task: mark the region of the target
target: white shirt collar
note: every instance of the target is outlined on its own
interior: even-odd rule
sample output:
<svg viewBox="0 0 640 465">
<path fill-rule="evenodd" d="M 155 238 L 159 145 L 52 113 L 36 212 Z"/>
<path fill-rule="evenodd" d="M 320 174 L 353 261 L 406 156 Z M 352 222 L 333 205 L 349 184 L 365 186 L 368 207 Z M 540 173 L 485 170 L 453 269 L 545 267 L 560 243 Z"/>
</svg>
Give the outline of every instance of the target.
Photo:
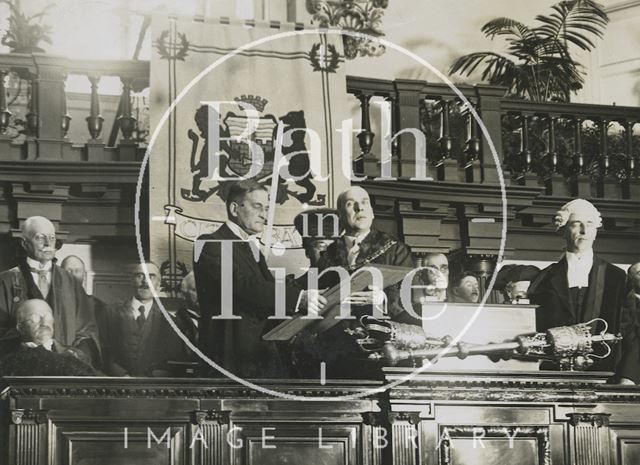
<svg viewBox="0 0 640 465">
<path fill-rule="evenodd" d="M 52 351 L 53 343 L 53 339 L 49 339 L 44 343 L 42 345 L 46 350 L 51 351 Z M 30 348 L 36 348 L 40 346 L 34 342 L 30 341 L 28 342 L 24 342 L 23 345 Z"/>
<path fill-rule="evenodd" d="M 242 228 L 235 223 L 231 221 L 226 221 L 226 224 L 229 229 L 239 238 L 244 240 L 248 240 L 251 236 L 245 232 Z"/>
<path fill-rule="evenodd" d="M 590 249 L 581 254 L 567 251 L 566 250 L 565 255 L 567 262 L 567 272 L 568 286 L 569 288 L 576 287 L 585 288 L 589 286 L 589 274 L 593 264 L 594 254 L 592 249 Z"/>
<path fill-rule="evenodd" d="M 47 261 L 44 265 L 40 262 L 29 257 L 27 257 L 26 260 L 29 267 L 35 269 L 39 270 L 50 271 L 52 267 L 52 261 Z"/>
<path fill-rule="evenodd" d="M 153 305 L 153 300 L 150 301 L 146 303 L 141 302 L 137 298 L 133 297 L 132 300 L 131 305 L 131 309 L 134 316 L 134 318 L 136 318 L 140 315 L 139 308 L 140 306 L 144 306 L 145 310 L 144 309 L 145 315 L 144 313 L 145 318 L 147 318 L 151 309 Z"/>
<path fill-rule="evenodd" d="M 360 232 L 355 235 L 349 235 L 345 234 L 344 236 L 346 243 L 346 244 L 349 249 L 353 247 L 354 247 L 355 244 L 360 244 L 367 237 L 370 232 L 370 230 L 365 230 L 367 231 Z"/>
</svg>

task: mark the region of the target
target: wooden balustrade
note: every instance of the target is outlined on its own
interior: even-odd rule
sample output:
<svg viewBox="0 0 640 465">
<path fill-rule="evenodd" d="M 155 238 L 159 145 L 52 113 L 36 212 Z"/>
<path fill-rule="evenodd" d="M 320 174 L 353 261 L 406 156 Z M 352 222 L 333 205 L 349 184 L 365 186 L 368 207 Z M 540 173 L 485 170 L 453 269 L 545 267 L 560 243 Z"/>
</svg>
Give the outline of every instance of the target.
<svg viewBox="0 0 640 465">
<path fill-rule="evenodd" d="M 149 63 L 142 61 L 118 61 L 72 60 L 62 57 L 37 54 L 2 54 L 0 58 L 0 141 L 0 160 L 58 160 L 81 161 L 138 161 L 143 154 L 132 138 L 137 123 L 132 113 L 130 101 L 132 91 L 140 91 L 149 85 Z M 73 120 L 68 111 L 65 82 L 68 75 L 85 75 L 91 87 L 89 112 L 86 117 L 87 135 L 83 146 L 75 145 L 67 137 Z M 118 76 L 123 84 L 123 103 L 117 121 L 122 137 L 120 143 L 107 146 L 101 138 L 104 119 L 100 113 L 99 81 L 104 76 Z M 12 112 L 7 106 L 5 78 L 9 73 L 13 73 L 28 84 L 27 106 L 23 131 L 26 137 L 13 140 L 6 134 L 11 122 Z"/>
<path fill-rule="evenodd" d="M 622 199 L 640 195 L 640 148 L 633 132 L 640 119 L 640 109 L 632 107 L 532 102 L 506 98 L 504 88 L 482 85 L 460 85 L 456 91 L 445 85 L 405 79 L 383 80 L 349 76 L 346 90 L 360 102 L 360 127 L 357 135 L 360 151 L 355 157 L 354 173 L 374 177 L 381 175 L 381 146 L 390 142 L 391 176 L 409 179 L 426 174 L 426 178 L 444 182 L 498 184 L 500 167 L 508 183 L 531 186 L 544 186 L 547 195 L 616 198 Z M 149 62 L 139 61 L 70 60 L 66 58 L 36 54 L 0 54 L 0 160 L 24 160 L 137 161 L 140 156 L 134 136 L 136 120 L 131 107 L 131 93 L 149 85 Z M 69 74 L 85 75 L 91 84 L 90 107 L 86 116 L 87 136 L 83 146 L 73 145 L 67 136 L 72 123 L 67 107 L 65 80 Z M 13 114 L 7 104 L 5 78 L 11 71 L 28 83 L 29 95 L 24 127 L 25 140 L 17 143 L 6 135 Z M 102 140 L 104 119 L 100 113 L 99 81 L 102 76 L 118 76 L 122 83 L 122 96 L 116 120 L 106 143 Z M 385 99 L 391 111 L 382 113 L 390 120 L 383 125 L 391 131 L 391 135 L 375 134 L 371 119 L 373 97 Z M 618 122 L 624 130 L 618 135 L 611 135 L 610 126 Z M 415 169 L 426 158 L 428 166 Z M 122 135 L 116 147 L 115 141 L 118 130 Z M 471 108 L 481 117 L 476 122 Z"/>
<path fill-rule="evenodd" d="M 392 106 L 390 127 L 395 145 L 392 155 L 395 176 L 410 178 L 415 177 L 418 143 L 417 131 L 423 132 L 429 174 L 436 181 L 494 184 L 498 182 L 497 166 L 501 166 L 507 183 L 544 187 L 547 195 L 566 197 L 592 197 L 626 199 L 640 194 L 640 151 L 633 132 L 636 124 L 640 122 L 640 109 L 635 107 L 558 103 L 529 102 L 504 97 L 505 89 L 492 86 L 458 86 L 458 93 L 445 85 L 402 79 L 391 81 L 376 80 L 359 77 L 347 77 L 347 91 L 361 100 L 362 137 L 370 143 L 361 147 L 369 161 L 367 175 L 373 177 L 380 176 L 379 153 L 370 145 L 376 135 L 371 133 L 368 98 L 364 103 L 363 95 L 383 96 Z M 624 133 L 611 134 L 612 123 L 620 123 Z M 468 108 L 470 104 L 480 116 L 480 125 Z M 496 149 L 497 161 L 490 149 L 492 144 Z"/>
</svg>

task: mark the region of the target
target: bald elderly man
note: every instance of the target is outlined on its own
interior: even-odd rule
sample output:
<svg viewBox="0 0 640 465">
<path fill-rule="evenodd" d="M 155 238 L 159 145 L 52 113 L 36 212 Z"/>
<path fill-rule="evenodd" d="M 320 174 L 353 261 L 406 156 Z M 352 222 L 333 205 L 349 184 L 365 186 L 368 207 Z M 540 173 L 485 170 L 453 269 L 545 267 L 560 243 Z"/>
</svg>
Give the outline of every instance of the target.
<svg viewBox="0 0 640 465">
<path fill-rule="evenodd" d="M 22 226 L 20 242 L 26 256 L 20 259 L 17 266 L 0 274 L 0 339 L 15 337 L 16 310 L 23 301 L 30 299 L 41 299 L 46 301 L 52 309 L 56 325 L 57 340 L 66 346 L 78 348 L 86 353 L 95 364 L 100 359 L 95 317 L 80 283 L 70 274 L 55 264 L 56 231 L 54 226 L 46 217 L 34 216 L 26 219 Z"/>
<path fill-rule="evenodd" d="M 21 303 L 16 310 L 16 328 L 18 337 L 15 346 L 5 352 L 0 363 L 0 375 L 5 376 L 90 376 L 95 374 L 85 354 L 80 350 L 66 347 L 58 342 L 54 337 L 55 322 L 51 308 L 44 300 L 36 299 L 30 299 Z"/>
<path fill-rule="evenodd" d="M 576 199 L 562 206 L 555 216 L 556 229 L 565 241 L 565 251 L 561 260 L 542 270 L 529 287 L 528 294 L 532 304 L 537 304 L 537 331 L 545 331 L 550 328 L 588 322 L 596 318 L 606 320 L 610 334 L 627 333 L 627 328 L 622 327 L 624 322 L 622 308 L 625 297 L 625 272 L 594 254 L 593 245 L 603 221 L 599 211 L 588 200 Z M 615 349 L 617 353 L 595 363 L 591 369 L 601 371 L 616 371 L 616 364 L 619 377 L 632 380 L 636 383 L 640 381 L 640 366 L 620 364 L 621 357 L 620 350 L 626 351 L 632 350 L 628 345 L 633 343 L 632 338 L 628 338 Z"/>
</svg>

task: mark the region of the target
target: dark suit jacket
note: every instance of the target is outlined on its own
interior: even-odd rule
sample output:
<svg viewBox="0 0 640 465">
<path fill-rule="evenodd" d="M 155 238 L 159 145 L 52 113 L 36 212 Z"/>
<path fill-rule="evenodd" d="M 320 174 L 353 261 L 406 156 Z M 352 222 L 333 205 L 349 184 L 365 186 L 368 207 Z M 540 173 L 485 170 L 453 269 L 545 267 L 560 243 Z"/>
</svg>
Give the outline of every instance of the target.
<svg viewBox="0 0 640 465">
<path fill-rule="evenodd" d="M 541 272 L 532 283 L 528 292 L 531 302 L 539 306 L 536 312 L 537 330 L 543 332 L 550 328 L 561 326 L 567 326 L 589 321 L 595 318 L 603 318 L 608 324 L 608 332 L 615 334 L 624 333 L 628 330 L 622 327 L 623 323 L 623 314 L 622 309 L 625 296 L 625 288 L 626 276 L 623 270 L 594 255 L 593 265 L 589 275 L 589 284 L 584 311 L 580 314 L 575 314 L 568 286 L 567 271 L 567 262 L 565 258 L 556 263 L 552 264 Z M 614 354 L 603 360 L 596 359 L 591 369 L 602 371 L 614 371 L 621 358 L 622 345 L 618 344 L 614 350 Z M 637 373 L 621 373 L 622 376 L 634 379 L 639 378 Z"/>
<path fill-rule="evenodd" d="M 109 330 L 112 337 L 110 374 L 114 376 L 152 376 L 154 370 L 168 371 L 167 361 L 186 361 L 182 346 L 182 342 L 167 321 L 155 301 L 140 332 L 131 310 L 131 299 L 109 309 Z"/>
<path fill-rule="evenodd" d="M 360 244 L 360 251 L 353 266 L 348 265 L 348 249 L 343 236 L 330 245 L 326 252 L 320 260 L 318 267 L 321 270 L 331 267 L 339 266 L 351 271 L 369 264 L 376 264 L 400 266 L 413 268 L 414 264 L 410 249 L 403 243 L 383 232 L 372 229 Z M 398 286 L 393 286 L 384 290 L 389 298 L 388 310 L 391 317 L 395 320 L 401 320 L 406 316 L 399 299 Z M 321 288 L 337 284 L 338 277 L 336 273 L 331 273 L 319 283 Z"/>
<path fill-rule="evenodd" d="M 345 330 L 354 329 L 358 324 L 356 320 L 346 320 L 317 335 L 312 335 L 303 331 L 293 342 L 293 357 L 302 377 L 318 376 L 320 363 L 324 361 L 327 378 L 372 379 L 382 376 L 378 366 L 367 361 L 366 354 L 358 349 L 352 336 L 346 334 Z M 360 244 L 360 251 L 353 266 L 349 266 L 348 257 L 348 249 L 344 238 L 340 238 L 330 245 L 318 264 L 320 271 L 330 267 L 340 266 L 351 272 L 370 263 L 408 267 L 413 269 L 414 263 L 409 248 L 403 243 L 380 231 L 372 229 Z M 398 285 L 385 288 L 388 300 L 387 309 L 392 320 L 405 323 L 422 324 L 403 310 L 400 302 Z M 330 273 L 323 276 L 320 283 L 321 288 L 335 285 L 338 281 L 338 274 Z M 371 311 L 369 306 L 352 307 L 352 315 L 357 317 Z"/>
<path fill-rule="evenodd" d="M 80 346 L 89 340 L 99 348 L 95 317 L 81 284 L 66 271 L 53 264 L 52 269 L 52 279 L 50 291 L 47 300 L 53 311 L 56 339 L 66 346 Z M 10 338 L 15 336 L 15 316 L 17 308 L 23 301 L 36 298 L 43 299 L 41 292 L 35 283 L 25 260 L 20 265 L 0 274 L 0 338 Z"/>
<path fill-rule="evenodd" d="M 239 239 L 225 224 L 212 234 L 201 236 L 198 241 L 214 241 L 205 243 L 199 255 L 197 249 L 194 258 L 194 270 L 201 313 L 199 332 L 199 344 L 202 351 L 223 368 L 241 377 L 264 377 L 273 378 L 289 376 L 288 366 L 277 344 L 263 340 L 261 335 L 282 321 L 266 319 L 275 315 L 276 291 L 276 284 L 261 252 L 257 262 L 250 246 L 247 242 L 233 244 L 233 269 L 221 270 L 221 247 L 218 241 Z M 230 273 L 232 278 L 233 315 L 240 319 L 211 319 L 221 314 L 221 277 L 223 273 Z M 290 281 L 284 285 L 285 310 L 288 315 L 294 311 L 301 290 Z M 220 376 L 216 370 L 213 376 Z"/>
<path fill-rule="evenodd" d="M 77 349 L 67 348 L 55 342 L 51 352 L 42 347 L 31 348 L 18 343 L 14 349 L 0 361 L 0 376 L 95 376 L 95 372 L 89 364 L 81 360 L 83 353 Z"/>
</svg>

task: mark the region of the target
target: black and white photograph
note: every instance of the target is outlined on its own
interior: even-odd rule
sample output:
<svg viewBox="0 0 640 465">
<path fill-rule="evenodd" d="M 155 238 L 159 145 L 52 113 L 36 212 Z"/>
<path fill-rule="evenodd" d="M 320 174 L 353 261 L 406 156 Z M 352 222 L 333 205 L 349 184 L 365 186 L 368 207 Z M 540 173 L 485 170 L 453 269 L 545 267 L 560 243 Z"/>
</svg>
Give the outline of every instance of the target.
<svg viewBox="0 0 640 465">
<path fill-rule="evenodd" d="M 640 0 L 0 0 L 0 465 L 640 465 Z"/>
</svg>

